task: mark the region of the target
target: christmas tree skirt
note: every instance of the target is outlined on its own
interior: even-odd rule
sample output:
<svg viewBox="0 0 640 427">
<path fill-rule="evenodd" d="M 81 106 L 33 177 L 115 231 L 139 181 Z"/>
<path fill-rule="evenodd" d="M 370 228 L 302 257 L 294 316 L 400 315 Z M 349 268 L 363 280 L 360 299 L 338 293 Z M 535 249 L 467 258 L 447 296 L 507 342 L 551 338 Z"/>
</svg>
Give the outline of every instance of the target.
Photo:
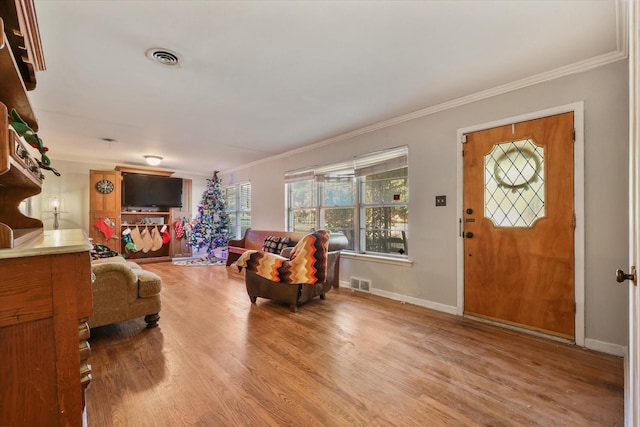
<svg viewBox="0 0 640 427">
<path fill-rule="evenodd" d="M 223 259 L 212 257 L 213 258 L 203 257 L 205 258 L 187 260 L 181 261 L 176 261 L 172 262 L 173 265 L 190 266 L 225 266 L 227 262 Z"/>
</svg>

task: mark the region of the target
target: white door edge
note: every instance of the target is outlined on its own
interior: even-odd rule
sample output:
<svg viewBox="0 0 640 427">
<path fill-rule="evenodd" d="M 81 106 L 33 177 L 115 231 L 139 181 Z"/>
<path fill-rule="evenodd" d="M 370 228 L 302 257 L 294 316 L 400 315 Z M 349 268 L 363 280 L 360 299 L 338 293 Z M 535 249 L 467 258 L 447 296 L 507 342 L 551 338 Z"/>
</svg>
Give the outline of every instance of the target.
<svg viewBox="0 0 640 427">
<path fill-rule="evenodd" d="M 640 5 L 638 1 L 630 1 L 628 5 L 629 9 L 628 27 L 629 41 L 629 186 L 629 263 L 627 273 L 630 273 L 632 264 L 640 268 L 640 197 L 638 193 L 640 186 L 640 43 L 639 33 L 640 29 Z M 626 281 L 629 291 L 629 311 L 628 315 L 629 329 L 629 336 L 628 351 L 624 364 L 624 393 L 625 425 L 631 427 L 640 424 L 640 309 L 640 284 L 635 285 L 630 281 Z"/>
</svg>

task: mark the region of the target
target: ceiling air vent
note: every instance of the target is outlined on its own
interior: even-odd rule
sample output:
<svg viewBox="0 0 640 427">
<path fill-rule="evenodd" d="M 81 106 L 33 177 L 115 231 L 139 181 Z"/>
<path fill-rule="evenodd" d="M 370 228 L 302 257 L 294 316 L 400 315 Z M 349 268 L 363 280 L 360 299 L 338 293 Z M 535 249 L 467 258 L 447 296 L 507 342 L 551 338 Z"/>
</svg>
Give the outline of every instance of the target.
<svg viewBox="0 0 640 427">
<path fill-rule="evenodd" d="M 151 60 L 166 66 L 178 67 L 181 63 L 180 58 L 177 53 L 167 49 L 159 48 L 153 48 L 146 51 L 146 56 Z"/>
</svg>

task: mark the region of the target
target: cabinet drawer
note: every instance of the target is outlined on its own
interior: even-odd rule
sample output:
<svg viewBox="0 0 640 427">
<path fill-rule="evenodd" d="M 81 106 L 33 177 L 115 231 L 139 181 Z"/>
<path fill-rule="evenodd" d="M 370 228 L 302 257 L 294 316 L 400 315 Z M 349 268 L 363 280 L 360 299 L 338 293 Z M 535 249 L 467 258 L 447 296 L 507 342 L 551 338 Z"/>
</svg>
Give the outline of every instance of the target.
<svg viewBox="0 0 640 427">
<path fill-rule="evenodd" d="M 0 273 L 3 279 L 0 285 L 0 328 L 8 326 L 53 317 L 50 263 L 52 262 L 47 257 L 31 257 L 29 258 L 20 258 L 8 259 L 0 261 Z"/>
</svg>

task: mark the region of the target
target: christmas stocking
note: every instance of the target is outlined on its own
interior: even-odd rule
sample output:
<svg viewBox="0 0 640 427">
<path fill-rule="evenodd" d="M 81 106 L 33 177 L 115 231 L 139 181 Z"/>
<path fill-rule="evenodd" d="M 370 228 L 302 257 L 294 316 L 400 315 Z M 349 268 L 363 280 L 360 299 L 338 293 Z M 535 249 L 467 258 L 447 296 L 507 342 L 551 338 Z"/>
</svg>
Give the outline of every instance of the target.
<svg viewBox="0 0 640 427">
<path fill-rule="evenodd" d="M 183 225 L 184 237 L 188 240 L 190 239 L 192 232 L 192 224 L 189 222 L 185 222 Z"/>
<path fill-rule="evenodd" d="M 138 249 L 135 244 L 134 245 L 131 235 L 131 231 L 133 231 L 129 228 L 126 228 L 122 233 L 123 238 L 122 236 L 124 243 L 125 241 L 125 249 L 127 252 L 132 251 L 138 251 Z"/>
<path fill-rule="evenodd" d="M 152 229 L 151 233 L 152 245 L 151 249 L 152 251 L 156 251 L 162 247 L 163 243 L 162 238 L 158 229 L 157 226 Z"/>
<path fill-rule="evenodd" d="M 132 230 L 131 231 L 130 235 L 133 243 L 136 247 L 137 252 L 143 248 L 143 243 L 140 231 L 138 227 L 136 225 L 136 228 Z"/>
<path fill-rule="evenodd" d="M 114 231 L 112 227 L 107 224 L 103 218 L 101 218 L 93 225 L 97 228 L 102 232 L 106 239 L 110 239 L 113 235 Z"/>
<path fill-rule="evenodd" d="M 141 238 L 143 243 L 142 246 L 142 250 L 145 254 L 146 253 L 150 251 L 153 245 L 153 241 L 149 232 L 147 228 L 146 227 L 142 230 L 141 234 Z"/>
<path fill-rule="evenodd" d="M 161 229 L 160 231 L 163 244 L 168 244 L 171 239 L 171 237 L 166 225 L 164 225 Z"/>
<path fill-rule="evenodd" d="M 175 221 L 174 225 L 175 235 L 176 239 L 180 239 L 184 236 L 184 232 L 182 223 L 179 219 L 178 221 Z"/>
</svg>

